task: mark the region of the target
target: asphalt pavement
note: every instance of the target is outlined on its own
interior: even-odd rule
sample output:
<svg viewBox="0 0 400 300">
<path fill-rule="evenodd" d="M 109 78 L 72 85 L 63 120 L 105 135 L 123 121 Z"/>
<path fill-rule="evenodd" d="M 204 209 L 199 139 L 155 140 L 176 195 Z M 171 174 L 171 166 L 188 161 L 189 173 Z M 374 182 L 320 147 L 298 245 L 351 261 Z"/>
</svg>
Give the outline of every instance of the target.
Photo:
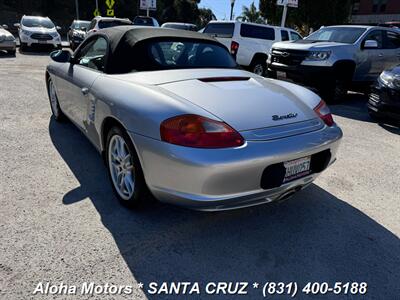
<svg viewBox="0 0 400 300">
<path fill-rule="evenodd" d="M 120 206 L 113 193 L 101 158 L 84 136 L 70 123 L 59 124 L 52 119 L 44 81 L 45 66 L 49 62 L 48 53 L 29 52 L 13 57 L 0 53 L 0 299 L 70 299 L 93 298 L 160 299 L 173 297 L 151 295 L 137 285 L 143 282 L 145 289 L 150 282 L 188 281 L 203 284 L 212 281 L 240 281 L 264 283 L 268 281 L 296 282 L 301 286 L 309 282 L 368 282 L 368 293 L 363 296 L 342 295 L 308 296 L 299 292 L 295 299 L 400 299 L 400 131 L 398 127 L 378 123 L 370 119 L 365 108 L 366 96 L 352 94 L 343 104 L 331 106 L 336 122 L 343 128 L 344 136 L 336 163 L 316 180 L 315 184 L 285 202 L 232 211 L 213 213 L 195 212 L 158 203 L 142 211 L 132 211 Z M 58 284 L 81 285 L 84 281 L 99 284 L 133 285 L 132 295 L 88 296 L 32 295 L 39 282 Z M 262 290 L 250 288 L 248 295 L 240 299 L 262 299 Z M 205 299 L 204 294 L 198 296 L 182 296 L 181 299 Z M 231 298 L 219 295 L 213 299 Z"/>
</svg>

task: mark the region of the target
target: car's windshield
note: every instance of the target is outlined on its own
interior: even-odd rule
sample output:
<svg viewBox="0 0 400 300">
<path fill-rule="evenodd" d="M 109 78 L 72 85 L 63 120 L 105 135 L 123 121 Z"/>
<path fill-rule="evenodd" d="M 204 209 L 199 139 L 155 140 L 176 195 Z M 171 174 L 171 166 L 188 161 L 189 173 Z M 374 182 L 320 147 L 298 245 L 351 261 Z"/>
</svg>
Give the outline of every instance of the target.
<svg viewBox="0 0 400 300">
<path fill-rule="evenodd" d="M 150 17 L 135 17 L 134 21 L 133 22 L 134 25 L 147 26 L 154 26 L 153 21 L 154 20 Z"/>
<path fill-rule="evenodd" d="M 357 41 L 360 37 L 366 30 L 365 28 L 357 27 L 327 27 L 319 30 L 315 32 L 306 38 L 306 40 L 313 41 L 325 41 L 343 43 L 352 44 Z"/>
<path fill-rule="evenodd" d="M 101 20 L 98 25 L 100 29 L 102 29 L 106 28 L 120 26 L 129 25 L 133 24 L 128 20 Z"/>
<path fill-rule="evenodd" d="M 88 28 L 90 24 L 90 22 L 88 21 L 77 21 L 73 22 L 73 23 L 71 27 L 76 30 L 78 30 L 82 29 L 82 27 L 86 29 L 88 29 Z"/>
<path fill-rule="evenodd" d="M 55 27 L 54 23 L 50 20 L 46 18 L 23 18 L 22 21 L 22 25 L 28 27 L 41 27 L 50 29 Z"/>
</svg>

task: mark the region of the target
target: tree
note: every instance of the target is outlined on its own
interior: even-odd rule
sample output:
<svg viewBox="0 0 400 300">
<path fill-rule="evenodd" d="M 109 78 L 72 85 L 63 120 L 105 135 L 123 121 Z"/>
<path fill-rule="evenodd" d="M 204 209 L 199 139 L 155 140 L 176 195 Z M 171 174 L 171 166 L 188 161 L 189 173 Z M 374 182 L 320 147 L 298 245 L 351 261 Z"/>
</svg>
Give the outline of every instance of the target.
<svg viewBox="0 0 400 300">
<path fill-rule="evenodd" d="M 216 20 L 216 16 L 214 14 L 211 9 L 201 8 L 199 10 L 199 19 L 197 23 L 198 27 L 198 28 L 202 28 L 206 26 L 211 20 Z"/>
<path fill-rule="evenodd" d="M 253 1 L 252 3 L 250 6 L 250 7 L 243 6 L 242 9 L 242 14 L 236 19 L 238 20 L 246 22 L 260 23 L 264 23 L 264 19 L 262 17 L 260 13 L 257 9 Z"/>
</svg>

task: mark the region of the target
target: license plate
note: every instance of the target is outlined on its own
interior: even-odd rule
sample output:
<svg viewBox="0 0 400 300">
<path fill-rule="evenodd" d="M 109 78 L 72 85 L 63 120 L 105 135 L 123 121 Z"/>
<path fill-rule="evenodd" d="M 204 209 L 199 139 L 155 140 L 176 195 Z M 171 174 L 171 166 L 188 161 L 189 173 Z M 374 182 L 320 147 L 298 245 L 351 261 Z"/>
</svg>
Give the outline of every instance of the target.
<svg viewBox="0 0 400 300">
<path fill-rule="evenodd" d="M 306 176 L 311 173 L 310 166 L 311 160 L 311 156 L 307 156 L 309 157 L 306 157 L 290 161 L 284 163 L 284 168 L 285 166 L 286 171 L 283 182 L 285 183 Z"/>
<path fill-rule="evenodd" d="M 39 40 L 38 43 L 41 44 L 47 44 L 47 41 L 45 41 Z"/>
<path fill-rule="evenodd" d="M 287 75 L 286 77 L 286 72 L 281 71 L 277 71 L 277 77 L 280 78 L 286 79 Z"/>
</svg>

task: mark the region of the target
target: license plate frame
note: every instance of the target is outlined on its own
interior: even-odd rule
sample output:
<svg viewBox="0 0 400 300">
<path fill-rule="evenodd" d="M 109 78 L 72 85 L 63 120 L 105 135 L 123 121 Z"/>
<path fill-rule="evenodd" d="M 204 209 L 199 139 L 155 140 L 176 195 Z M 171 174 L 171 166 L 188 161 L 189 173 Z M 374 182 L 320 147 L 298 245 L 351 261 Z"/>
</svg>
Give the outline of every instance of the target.
<svg viewBox="0 0 400 300">
<path fill-rule="evenodd" d="M 285 170 L 285 175 L 283 181 L 283 183 L 287 183 L 304 177 L 310 174 L 311 172 L 311 156 L 308 156 L 289 161 L 287 161 L 283 163 L 286 171 Z"/>
<path fill-rule="evenodd" d="M 38 40 L 38 44 L 47 44 L 47 41 L 42 40 Z"/>
</svg>

